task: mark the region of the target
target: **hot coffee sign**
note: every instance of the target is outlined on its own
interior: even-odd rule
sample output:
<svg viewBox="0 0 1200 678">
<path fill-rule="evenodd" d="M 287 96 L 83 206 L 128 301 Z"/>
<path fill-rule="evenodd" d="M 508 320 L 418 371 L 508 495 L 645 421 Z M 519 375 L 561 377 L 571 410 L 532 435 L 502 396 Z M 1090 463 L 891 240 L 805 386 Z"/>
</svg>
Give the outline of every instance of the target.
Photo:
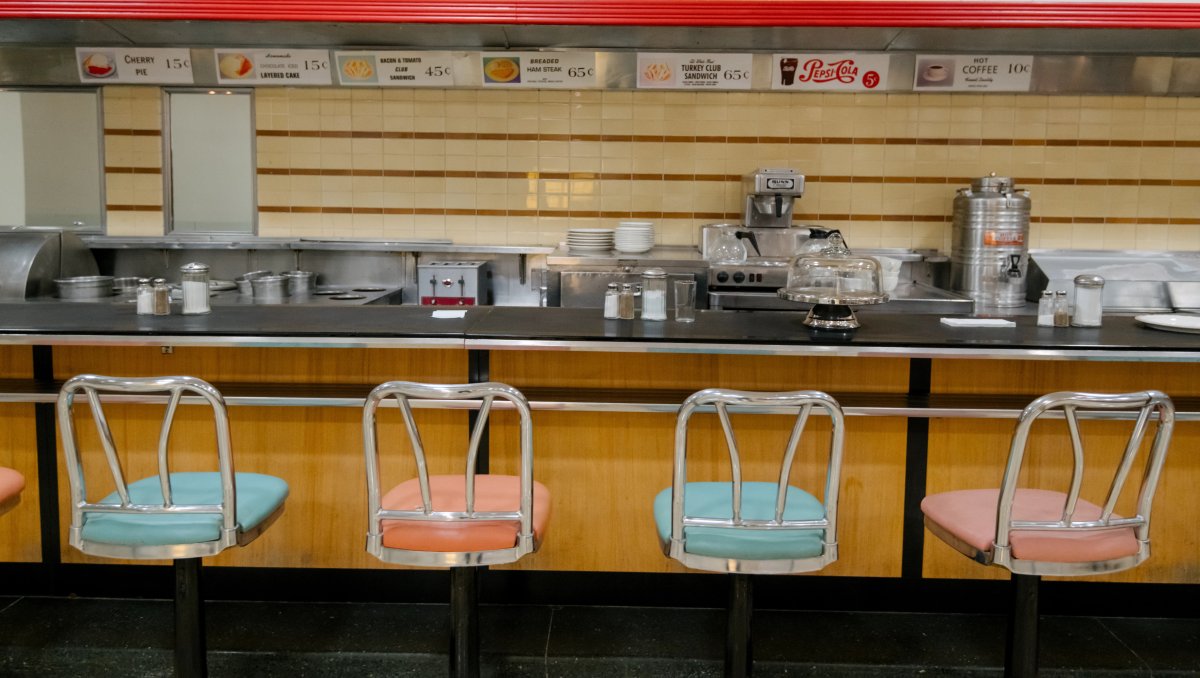
<svg viewBox="0 0 1200 678">
<path fill-rule="evenodd" d="M 891 56 L 884 54 L 863 54 L 855 53 L 839 54 L 811 53 L 807 54 L 777 54 L 772 56 L 772 90 L 846 91 L 881 91 L 886 89 Z"/>
</svg>

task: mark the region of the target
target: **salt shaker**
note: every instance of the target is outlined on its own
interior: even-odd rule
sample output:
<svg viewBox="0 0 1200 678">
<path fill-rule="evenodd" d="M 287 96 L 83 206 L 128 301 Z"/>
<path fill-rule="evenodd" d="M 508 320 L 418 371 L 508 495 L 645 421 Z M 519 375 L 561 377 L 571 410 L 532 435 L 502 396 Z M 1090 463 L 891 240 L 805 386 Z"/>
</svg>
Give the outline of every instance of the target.
<svg viewBox="0 0 1200 678">
<path fill-rule="evenodd" d="M 1037 326 L 1050 327 L 1054 327 L 1054 293 L 1050 290 L 1043 290 L 1038 303 L 1037 314 Z"/>
<path fill-rule="evenodd" d="M 617 283 L 608 283 L 604 299 L 604 319 L 619 319 L 619 301 L 620 291 Z"/>
<path fill-rule="evenodd" d="M 649 321 L 665 321 L 667 316 L 666 309 L 667 287 L 667 275 L 662 269 L 649 269 L 642 274 L 643 281 L 642 298 L 642 319 Z"/>
<path fill-rule="evenodd" d="M 170 315 L 170 291 L 165 279 L 157 278 L 153 284 L 154 315 Z"/>
<path fill-rule="evenodd" d="M 210 312 L 209 299 L 209 267 L 202 263 L 189 263 L 181 267 L 181 282 L 183 297 L 182 314 L 205 314 Z"/>
<path fill-rule="evenodd" d="M 154 292 L 149 278 L 140 278 L 136 290 L 136 311 L 138 315 L 150 315 L 154 314 Z"/>
<path fill-rule="evenodd" d="M 1097 327 L 1101 325 L 1102 311 L 1102 299 L 1104 280 L 1101 276 L 1088 274 L 1084 274 L 1074 277 L 1075 305 L 1074 313 L 1070 325 L 1084 327 Z"/>
<path fill-rule="evenodd" d="M 635 302 L 634 285 L 627 283 L 621 285 L 620 292 L 618 299 L 618 317 L 621 319 L 632 320 L 635 316 Z"/>
<path fill-rule="evenodd" d="M 1054 327 L 1070 327 L 1070 311 L 1067 303 L 1066 292 L 1062 290 L 1059 290 L 1054 292 Z"/>
</svg>

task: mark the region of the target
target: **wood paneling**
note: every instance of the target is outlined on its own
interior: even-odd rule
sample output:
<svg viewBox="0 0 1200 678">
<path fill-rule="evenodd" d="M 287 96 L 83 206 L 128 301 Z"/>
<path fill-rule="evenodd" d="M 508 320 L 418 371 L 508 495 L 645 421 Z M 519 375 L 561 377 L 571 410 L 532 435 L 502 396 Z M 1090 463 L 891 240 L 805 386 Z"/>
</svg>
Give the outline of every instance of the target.
<svg viewBox="0 0 1200 678">
<path fill-rule="evenodd" d="M 1200 514 L 1200 499 L 1194 489 L 1200 484 L 1200 466 L 1189 452 L 1200 442 L 1200 423 L 1178 424 L 1153 507 L 1151 530 L 1152 556 L 1133 570 L 1088 579 L 1147 582 L 1200 583 L 1200 528 L 1195 517 Z M 1014 423 L 1001 421 L 937 420 L 931 422 L 929 468 L 926 488 L 929 494 L 959 489 L 999 487 Z M 1038 423 L 1020 486 L 1067 491 L 1072 461 L 1063 421 Z M 1082 423 L 1086 455 L 1085 478 L 1081 496 L 1095 503 L 1102 503 L 1127 434 L 1122 423 L 1087 421 Z M 1007 571 L 996 567 L 984 567 L 966 558 L 926 531 L 924 555 L 924 576 L 939 578 L 1007 578 Z M 1140 471 L 1133 472 L 1118 507 L 1119 514 L 1132 515 Z"/>
<path fill-rule="evenodd" d="M 535 477 L 550 488 L 552 503 L 549 536 L 541 551 L 514 566 L 527 569 L 676 572 L 683 569 L 662 554 L 656 536 L 652 511 L 653 496 L 671 484 L 674 414 L 579 413 L 539 412 L 535 416 Z M 813 388 L 836 392 L 901 392 L 907 389 L 907 360 L 754 357 L 740 356 L 517 352 L 492 352 L 491 378 L 521 387 L 542 387 L 699 389 L 713 386 L 766 390 Z M 896 577 L 899 573 L 906 431 L 904 420 L 854 418 L 849 422 L 844 461 L 839 534 L 841 560 L 824 571 L 830 574 Z M 792 419 L 786 416 L 735 416 L 747 480 L 775 480 Z M 728 478 L 728 457 L 714 417 L 697 414 L 691 437 L 689 480 Z M 793 472 L 792 483 L 821 495 L 829 423 L 818 416 L 809 424 L 811 433 Z M 492 469 L 497 472 L 515 472 L 515 430 L 496 414 L 492 432 Z"/>
<path fill-rule="evenodd" d="M 283 567 L 384 567 L 383 563 L 365 554 L 366 496 L 360 409 L 356 408 L 280 408 L 234 407 L 229 409 L 236 470 L 277 475 L 289 483 L 290 493 L 283 516 L 259 539 L 245 548 L 230 549 L 208 562 L 220 565 Z M 163 355 L 156 348 L 102 349 L 72 348 L 56 356 L 56 368 L 62 374 L 90 371 L 128 376 L 155 374 L 189 374 L 216 381 L 245 381 L 370 383 L 399 378 L 436 382 L 466 381 L 466 353 L 461 351 L 391 350 L 342 350 L 176 349 L 174 355 Z M 127 480 L 156 473 L 154 458 L 162 405 L 109 405 L 105 407 L 126 467 Z M 417 411 L 432 473 L 461 471 L 467 436 L 466 411 Z M 172 470 L 213 470 L 216 466 L 211 420 L 203 406 L 181 407 L 173 433 Z M 380 413 L 380 434 L 386 488 L 412 476 L 412 456 L 398 410 L 389 407 Z M 69 524 L 69 491 L 59 462 L 64 562 L 116 562 L 110 559 L 89 558 L 66 545 L 66 529 Z M 89 498 L 97 499 L 113 489 L 105 468 L 92 464 Z M 77 403 L 77 426 L 82 444 L 95 444 L 94 427 L 83 403 Z"/>
<path fill-rule="evenodd" d="M 0 378 L 27 379 L 33 377 L 32 358 L 32 348 L 28 346 L 6 346 L 0 346 Z"/>
<path fill-rule="evenodd" d="M 34 406 L 26 404 L 0 404 L 0 465 L 16 469 L 25 476 L 26 485 L 19 505 L 0 517 L 0 562 L 39 562 L 41 558 L 40 520 L 36 444 L 34 420 Z"/>
<path fill-rule="evenodd" d="M 318 383 L 360 383 L 372 386 L 381 382 L 396 379 L 420 381 L 465 381 L 467 377 L 467 356 L 465 351 L 441 349 L 380 349 L 230 348 L 174 347 L 172 354 L 164 354 L 158 347 L 70 347 L 54 348 L 55 377 L 63 379 L 83 373 L 129 376 L 184 374 L 215 382 Z"/>
<path fill-rule="evenodd" d="M 1115 392 L 1157 389 L 1175 397 L 1200 395 L 1200 363 L 1131 363 L 996 360 L 944 360 L 933 360 L 931 386 L 932 393 L 973 394 L 1001 393 L 1039 395 L 1060 390 Z"/>
<path fill-rule="evenodd" d="M 669 354 L 494 351 L 491 355 L 491 378 L 522 388 L 562 386 L 579 388 L 678 389 L 699 389 L 713 387 L 772 390 L 820 389 L 835 392 L 904 393 L 907 389 L 908 363 L 906 359 L 878 358 L 802 357 Z"/>
</svg>

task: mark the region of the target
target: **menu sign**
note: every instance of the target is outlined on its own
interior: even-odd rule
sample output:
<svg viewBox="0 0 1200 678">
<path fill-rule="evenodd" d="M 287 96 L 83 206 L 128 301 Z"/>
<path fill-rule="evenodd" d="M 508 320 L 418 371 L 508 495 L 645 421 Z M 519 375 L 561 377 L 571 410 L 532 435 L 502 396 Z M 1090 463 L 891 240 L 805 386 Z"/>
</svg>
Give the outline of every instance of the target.
<svg viewBox="0 0 1200 678">
<path fill-rule="evenodd" d="M 890 65 L 890 56 L 886 54 L 861 54 L 855 53 L 837 54 L 814 53 L 810 54 L 777 54 L 772 56 L 772 90 L 876 91 L 885 89 Z"/>
<path fill-rule="evenodd" d="M 332 81 L 329 64 L 329 52 L 325 50 L 305 50 L 283 49 L 259 50 L 236 50 L 216 49 L 214 53 L 218 83 L 224 85 L 331 85 Z"/>
<path fill-rule="evenodd" d="M 426 86 L 449 87 L 454 85 L 451 54 L 434 52 L 378 51 L 339 51 L 334 54 L 338 80 L 341 85 L 355 86 L 412 87 Z"/>
<path fill-rule="evenodd" d="M 486 87 L 526 88 L 591 88 L 596 86 L 596 64 L 595 53 L 587 52 L 500 52 L 481 54 L 482 85 Z"/>
<path fill-rule="evenodd" d="M 916 60 L 913 89 L 919 91 L 984 91 L 1025 92 L 1030 90 L 1033 66 L 1033 56 L 961 55 L 919 55 Z"/>
<path fill-rule="evenodd" d="M 637 63 L 637 88 L 742 90 L 751 88 L 751 80 L 753 56 L 749 54 L 693 53 L 639 53 Z"/>
<path fill-rule="evenodd" d="M 150 49 L 144 48 L 76 48 L 76 58 L 80 81 L 89 84 L 193 84 L 193 76 L 189 48 Z"/>
</svg>

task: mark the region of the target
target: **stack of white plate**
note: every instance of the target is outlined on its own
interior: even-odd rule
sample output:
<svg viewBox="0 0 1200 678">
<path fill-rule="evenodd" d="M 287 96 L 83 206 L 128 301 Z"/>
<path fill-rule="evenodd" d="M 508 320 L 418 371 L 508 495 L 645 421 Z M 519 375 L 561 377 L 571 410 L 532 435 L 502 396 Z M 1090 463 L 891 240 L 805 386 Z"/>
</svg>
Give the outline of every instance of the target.
<svg viewBox="0 0 1200 678">
<path fill-rule="evenodd" d="M 570 250 L 578 252 L 607 252 L 612 250 L 614 246 L 614 229 L 588 228 L 573 228 L 568 230 L 567 243 Z"/>
<path fill-rule="evenodd" d="M 655 245 L 655 230 L 653 222 L 623 221 L 617 227 L 614 239 L 615 246 L 618 251 L 630 253 L 640 253 L 648 251 Z"/>
</svg>

